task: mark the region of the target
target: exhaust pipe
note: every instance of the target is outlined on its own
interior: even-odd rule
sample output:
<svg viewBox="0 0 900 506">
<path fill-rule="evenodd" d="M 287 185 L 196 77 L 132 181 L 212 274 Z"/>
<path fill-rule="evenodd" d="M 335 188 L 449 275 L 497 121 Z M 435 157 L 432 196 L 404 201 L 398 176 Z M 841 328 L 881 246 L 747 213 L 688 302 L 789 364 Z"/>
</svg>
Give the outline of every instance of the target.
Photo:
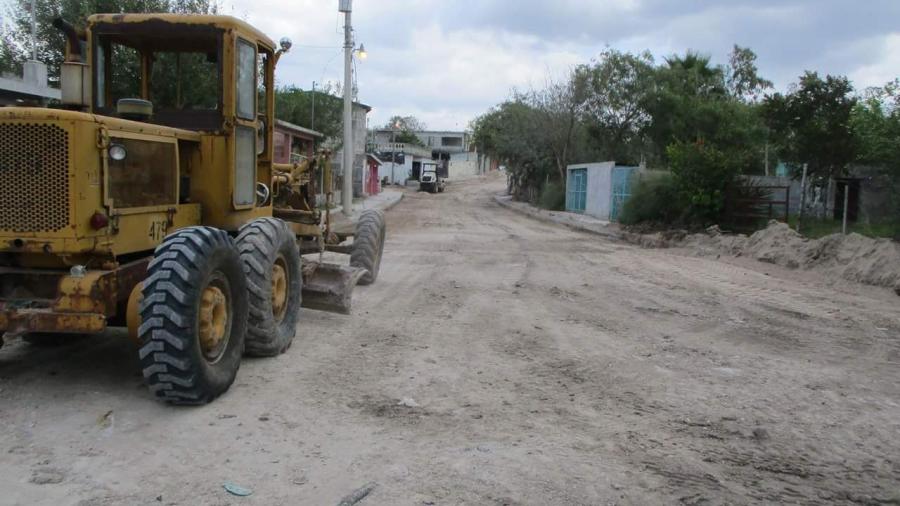
<svg viewBox="0 0 900 506">
<path fill-rule="evenodd" d="M 81 47 L 77 31 L 72 25 L 60 17 L 58 17 L 53 20 L 52 25 L 59 30 L 62 31 L 66 38 L 69 46 L 69 61 L 80 61 L 81 57 Z"/>
</svg>

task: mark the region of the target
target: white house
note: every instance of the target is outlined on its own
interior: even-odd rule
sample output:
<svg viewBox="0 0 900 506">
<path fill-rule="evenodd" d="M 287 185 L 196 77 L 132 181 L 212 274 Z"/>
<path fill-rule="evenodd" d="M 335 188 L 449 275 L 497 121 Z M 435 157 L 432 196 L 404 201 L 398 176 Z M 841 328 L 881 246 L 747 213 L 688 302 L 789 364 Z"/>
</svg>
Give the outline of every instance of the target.
<svg viewBox="0 0 900 506">
<path fill-rule="evenodd" d="M 618 166 L 612 161 L 597 163 L 573 164 L 567 167 L 566 194 L 566 210 L 570 212 L 582 213 L 604 220 L 617 221 L 625 201 L 631 196 L 631 183 L 632 177 L 639 168 L 635 167 Z"/>
</svg>

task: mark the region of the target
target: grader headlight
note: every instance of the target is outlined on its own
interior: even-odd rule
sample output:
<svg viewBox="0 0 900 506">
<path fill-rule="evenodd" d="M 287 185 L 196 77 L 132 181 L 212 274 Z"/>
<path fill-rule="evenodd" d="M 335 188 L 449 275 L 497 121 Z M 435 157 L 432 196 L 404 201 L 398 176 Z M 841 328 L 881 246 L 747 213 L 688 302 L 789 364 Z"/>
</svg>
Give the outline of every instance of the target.
<svg viewBox="0 0 900 506">
<path fill-rule="evenodd" d="M 127 155 L 127 151 L 124 145 L 120 144 L 111 144 L 108 149 L 108 154 L 111 159 L 115 161 L 121 161 L 125 159 Z"/>
</svg>

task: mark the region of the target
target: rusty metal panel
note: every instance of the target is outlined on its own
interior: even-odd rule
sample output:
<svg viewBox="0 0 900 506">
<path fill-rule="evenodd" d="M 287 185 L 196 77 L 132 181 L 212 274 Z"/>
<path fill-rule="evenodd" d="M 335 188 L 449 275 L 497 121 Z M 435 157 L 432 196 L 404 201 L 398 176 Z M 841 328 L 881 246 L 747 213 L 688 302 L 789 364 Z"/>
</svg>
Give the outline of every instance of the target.
<svg viewBox="0 0 900 506">
<path fill-rule="evenodd" d="M 109 196 L 114 208 L 124 208 L 147 207 L 177 204 L 177 184 L 176 144 L 172 142 L 159 142 L 147 140 L 111 137 L 110 143 L 123 146 L 127 153 L 125 159 L 117 161 L 110 159 L 108 163 L 108 174 Z"/>
<path fill-rule="evenodd" d="M 53 307 L 55 311 L 63 312 L 92 313 L 108 314 L 111 308 L 115 311 L 115 278 L 114 273 L 107 271 L 88 271 L 82 276 L 65 276 L 60 280 L 59 289 L 59 295 Z"/>
<path fill-rule="evenodd" d="M 106 328 L 106 319 L 103 314 L 89 313 L 62 313 L 45 310 L 20 310 L 13 312 L 8 311 L 0 313 L 0 329 L 4 330 L 6 335 L 19 335 L 36 332 L 51 333 L 68 333 L 91 334 L 103 332 Z"/>
</svg>

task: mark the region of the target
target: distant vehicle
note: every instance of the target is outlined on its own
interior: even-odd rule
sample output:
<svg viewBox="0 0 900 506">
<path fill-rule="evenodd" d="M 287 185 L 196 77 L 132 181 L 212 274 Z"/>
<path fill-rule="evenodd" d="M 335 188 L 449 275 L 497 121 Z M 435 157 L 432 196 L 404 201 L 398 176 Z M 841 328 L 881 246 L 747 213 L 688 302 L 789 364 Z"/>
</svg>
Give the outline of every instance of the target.
<svg viewBox="0 0 900 506">
<path fill-rule="evenodd" d="M 437 164 L 433 162 L 426 162 L 422 164 L 419 182 L 419 191 L 427 191 L 430 193 L 443 192 L 445 188 L 445 179 L 439 176 L 437 170 Z"/>
</svg>

